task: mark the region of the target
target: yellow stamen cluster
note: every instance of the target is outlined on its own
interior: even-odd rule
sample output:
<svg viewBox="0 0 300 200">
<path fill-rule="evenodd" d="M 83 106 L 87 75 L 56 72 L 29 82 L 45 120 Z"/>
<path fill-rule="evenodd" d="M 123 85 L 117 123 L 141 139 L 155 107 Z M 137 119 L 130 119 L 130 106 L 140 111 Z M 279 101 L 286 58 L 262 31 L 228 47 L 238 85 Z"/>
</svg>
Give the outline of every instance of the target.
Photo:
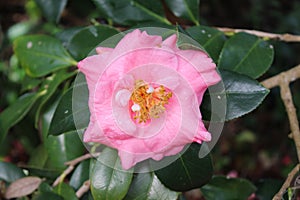
<svg viewBox="0 0 300 200">
<path fill-rule="evenodd" d="M 138 107 L 140 109 L 133 109 L 131 110 L 135 113 L 134 118 L 134 119 L 138 120 L 139 123 L 146 122 L 150 119 L 153 118 L 159 118 L 161 113 L 165 112 L 165 106 L 168 102 L 168 101 L 172 96 L 172 92 L 167 91 L 165 87 L 161 85 L 155 88 L 154 88 L 146 83 L 142 80 L 136 80 L 135 83 L 134 89 L 133 91 L 130 99 L 135 107 L 134 108 Z"/>
</svg>

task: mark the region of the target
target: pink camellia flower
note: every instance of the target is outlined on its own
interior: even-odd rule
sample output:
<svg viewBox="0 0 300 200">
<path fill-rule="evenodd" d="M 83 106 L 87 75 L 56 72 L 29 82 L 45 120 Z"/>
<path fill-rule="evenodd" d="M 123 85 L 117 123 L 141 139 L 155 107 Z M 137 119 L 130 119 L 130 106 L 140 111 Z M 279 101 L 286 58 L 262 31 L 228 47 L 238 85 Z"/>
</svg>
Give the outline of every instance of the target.
<svg viewBox="0 0 300 200">
<path fill-rule="evenodd" d="M 137 163 L 150 158 L 156 160 L 179 153 L 187 144 L 194 142 L 211 141 L 211 136 L 204 126 L 199 108 L 204 93 L 208 86 L 215 84 L 221 80 L 215 69 L 215 65 L 205 52 L 197 50 L 182 50 L 177 47 L 177 35 L 172 35 L 163 41 L 161 36 L 150 35 L 137 29 L 125 35 L 114 48 L 100 47 L 96 49 L 97 55 L 88 57 L 78 63 L 78 67 L 85 75 L 89 91 L 89 108 L 91 113 L 90 122 L 84 134 L 83 142 L 92 142 L 104 144 L 117 150 L 123 169 L 129 169 Z"/>
</svg>

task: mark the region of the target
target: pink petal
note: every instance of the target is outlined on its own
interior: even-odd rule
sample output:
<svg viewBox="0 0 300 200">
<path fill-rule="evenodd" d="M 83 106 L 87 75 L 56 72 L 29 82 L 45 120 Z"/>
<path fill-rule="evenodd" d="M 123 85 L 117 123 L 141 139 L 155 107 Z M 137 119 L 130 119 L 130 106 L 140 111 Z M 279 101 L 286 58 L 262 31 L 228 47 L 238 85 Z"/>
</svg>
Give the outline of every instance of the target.
<svg viewBox="0 0 300 200">
<path fill-rule="evenodd" d="M 96 50 L 97 54 L 109 53 L 113 51 L 113 48 L 103 47 L 97 47 Z"/>
<path fill-rule="evenodd" d="M 165 39 L 162 43 L 162 48 L 165 49 L 169 50 L 170 51 L 177 51 L 180 49 L 177 46 L 177 36 L 174 34 Z"/>
</svg>

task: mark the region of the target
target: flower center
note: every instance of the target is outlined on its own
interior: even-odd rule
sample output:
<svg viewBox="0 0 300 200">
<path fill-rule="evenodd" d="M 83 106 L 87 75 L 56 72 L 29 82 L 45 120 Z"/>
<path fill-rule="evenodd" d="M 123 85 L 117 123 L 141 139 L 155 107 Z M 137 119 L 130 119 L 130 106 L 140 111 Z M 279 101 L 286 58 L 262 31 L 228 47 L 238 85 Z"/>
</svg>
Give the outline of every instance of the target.
<svg viewBox="0 0 300 200">
<path fill-rule="evenodd" d="M 146 81 L 140 80 L 136 80 L 135 83 L 134 89 L 132 93 L 130 98 L 131 102 L 131 109 L 134 113 L 134 117 L 132 117 L 140 123 L 144 123 L 151 119 L 152 118 L 159 118 L 161 114 L 165 111 L 165 105 L 168 104 L 169 99 L 172 97 L 172 92 L 168 91 L 165 87 L 161 85 L 156 87 L 150 85 L 145 82 Z"/>
</svg>

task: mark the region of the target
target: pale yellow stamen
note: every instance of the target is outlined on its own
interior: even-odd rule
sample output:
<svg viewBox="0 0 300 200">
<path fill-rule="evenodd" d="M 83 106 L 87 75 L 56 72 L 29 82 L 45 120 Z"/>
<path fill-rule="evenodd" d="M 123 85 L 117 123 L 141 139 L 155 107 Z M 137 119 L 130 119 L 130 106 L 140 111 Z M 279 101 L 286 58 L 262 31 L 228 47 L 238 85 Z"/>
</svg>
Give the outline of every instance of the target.
<svg viewBox="0 0 300 200">
<path fill-rule="evenodd" d="M 172 92 L 167 91 L 165 87 L 161 85 L 155 88 L 153 86 L 149 86 L 147 83 L 142 80 L 136 80 L 135 83 L 134 89 L 131 96 L 130 100 L 131 100 L 133 104 L 131 108 L 131 109 L 135 114 L 133 119 L 137 119 L 139 123 L 146 122 L 152 118 L 159 118 L 161 114 L 165 111 L 165 106 L 168 102 L 169 100 L 172 96 Z"/>
</svg>

